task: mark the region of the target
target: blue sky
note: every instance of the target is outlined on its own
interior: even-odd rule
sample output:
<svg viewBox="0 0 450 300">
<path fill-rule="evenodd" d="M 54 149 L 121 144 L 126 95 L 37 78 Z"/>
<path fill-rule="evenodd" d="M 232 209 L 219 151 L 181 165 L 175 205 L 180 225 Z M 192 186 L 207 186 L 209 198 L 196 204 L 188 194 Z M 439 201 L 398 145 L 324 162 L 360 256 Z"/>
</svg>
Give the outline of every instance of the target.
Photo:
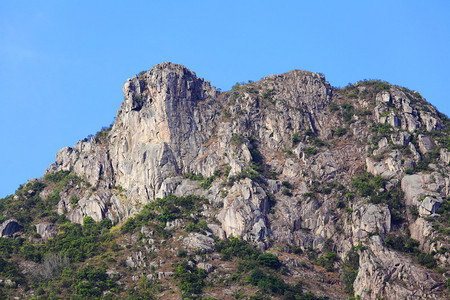
<svg viewBox="0 0 450 300">
<path fill-rule="evenodd" d="M 229 90 L 234 83 L 249 80 L 258 80 L 265 76 L 300 69 L 324 73 L 331 85 L 340 86 L 363 79 L 381 79 L 418 91 L 443 113 L 450 115 L 448 84 L 450 73 L 450 1 L 260 1 L 49 1 L 0 1 L 0 114 L 1 142 L 0 153 L 0 197 L 13 193 L 19 185 L 34 177 L 41 177 L 48 166 L 54 161 L 56 152 L 66 146 L 73 146 L 78 141 L 111 123 L 123 99 L 122 86 L 126 79 L 159 63 L 167 61 L 183 64 L 222 90 Z"/>
</svg>

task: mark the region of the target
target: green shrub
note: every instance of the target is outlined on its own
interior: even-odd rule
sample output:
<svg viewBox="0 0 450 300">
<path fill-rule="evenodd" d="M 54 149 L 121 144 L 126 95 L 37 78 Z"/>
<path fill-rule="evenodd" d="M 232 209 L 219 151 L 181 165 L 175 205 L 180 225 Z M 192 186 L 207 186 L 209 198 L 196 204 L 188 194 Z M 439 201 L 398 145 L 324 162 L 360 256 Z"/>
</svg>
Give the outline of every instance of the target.
<svg viewBox="0 0 450 300">
<path fill-rule="evenodd" d="M 226 178 L 228 177 L 231 170 L 231 166 L 227 165 L 226 167 L 225 165 L 224 172 L 224 177 Z"/>
<path fill-rule="evenodd" d="M 54 189 L 49 196 L 48 195 L 47 201 L 53 204 L 53 205 L 57 205 L 61 199 L 60 196 L 60 190 L 58 189 Z M 71 200 L 72 202 L 72 197 Z M 76 202 L 78 202 L 77 200 Z"/>
<path fill-rule="evenodd" d="M 109 133 L 111 132 L 112 127 L 114 123 L 113 123 L 108 127 L 102 127 L 101 130 L 96 133 L 95 138 L 98 141 L 103 144 L 106 144 L 108 140 Z M 134 97 L 137 102 L 140 103 L 142 100 L 142 96 L 139 94 Z"/>
<path fill-rule="evenodd" d="M 392 132 L 393 130 L 392 126 L 388 123 L 382 123 L 384 124 L 377 123 L 373 123 L 371 127 L 371 131 L 374 133 L 377 133 L 378 135 L 386 137 L 387 135 L 388 134 Z"/>
<path fill-rule="evenodd" d="M 341 199 L 339 199 L 336 204 L 336 208 L 337 208 L 341 209 L 345 207 L 345 202 Z"/>
<path fill-rule="evenodd" d="M 303 250 L 299 247 L 293 247 L 292 252 L 293 250 L 293 253 L 297 255 L 301 255 L 303 252 Z"/>
<path fill-rule="evenodd" d="M 135 218 L 129 218 L 121 228 L 121 232 L 124 233 L 133 233 L 137 227 Z"/>
<path fill-rule="evenodd" d="M 233 84 L 232 91 L 236 91 L 240 89 L 241 87 L 241 85 L 238 81 L 234 86 Z"/>
<path fill-rule="evenodd" d="M 252 179 L 253 181 L 260 182 L 261 180 L 261 178 L 258 172 L 254 171 L 254 170 L 249 168 L 245 168 L 243 171 L 235 175 L 231 176 L 228 177 L 227 185 L 229 186 L 233 186 L 234 182 L 240 181 L 241 179 L 248 178 Z"/>
<path fill-rule="evenodd" d="M 315 193 L 311 192 L 307 192 L 302 194 L 304 196 L 302 197 L 309 198 L 313 198 L 311 199 L 315 198 Z"/>
<path fill-rule="evenodd" d="M 70 201 L 72 205 L 72 208 L 75 208 L 78 203 L 79 200 L 78 197 L 77 197 L 74 195 L 73 194 L 70 198 Z"/>
<path fill-rule="evenodd" d="M 253 285 L 258 286 L 259 290 L 265 292 L 270 292 L 276 294 L 284 294 L 284 292 L 289 286 L 279 277 L 273 274 L 266 274 L 258 268 L 255 268 L 251 273 L 246 279 L 247 282 Z"/>
<path fill-rule="evenodd" d="M 212 185 L 212 183 L 215 179 L 215 177 L 213 176 L 211 176 L 207 178 L 201 182 L 199 186 L 203 189 L 205 190 L 209 189 Z"/>
<path fill-rule="evenodd" d="M 85 217 L 83 225 L 72 223 L 67 223 L 60 225 L 60 231 L 58 236 L 48 241 L 45 246 L 46 249 L 51 249 L 55 252 L 61 252 L 67 254 L 67 255 L 71 261 L 82 262 L 87 258 L 100 254 L 103 249 L 103 242 L 112 240 L 112 236 L 107 229 L 112 225 L 110 220 L 96 223 L 91 217 Z"/>
<path fill-rule="evenodd" d="M 355 113 L 356 115 L 361 116 L 365 116 L 372 115 L 372 111 L 365 109 L 363 110 L 356 110 Z"/>
<path fill-rule="evenodd" d="M 324 267 L 327 271 L 332 272 L 334 269 L 334 263 L 337 259 L 337 257 L 336 253 L 332 252 L 330 252 L 320 257 L 318 261 L 318 264 Z"/>
<path fill-rule="evenodd" d="M 233 133 L 231 138 L 230 141 L 231 144 L 237 147 L 239 147 L 244 143 L 245 139 L 243 135 L 241 134 Z"/>
<path fill-rule="evenodd" d="M 289 189 L 293 189 L 293 185 L 288 181 L 282 181 L 282 185 L 287 188 Z"/>
<path fill-rule="evenodd" d="M 132 233 L 143 226 L 152 226 L 156 234 L 163 236 L 167 236 L 168 233 L 164 230 L 165 224 L 170 221 L 180 218 L 186 218 L 193 213 L 197 213 L 201 211 L 203 205 L 206 201 L 206 199 L 202 197 L 194 195 L 189 195 L 182 197 L 177 197 L 171 194 L 169 194 L 163 198 L 159 198 L 147 205 L 133 218 L 129 218 L 121 228 L 122 233 Z M 154 221 L 159 221 L 159 224 L 154 223 Z"/>
<path fill-rule="evenodd" d="M 291 190 L 287 188 L 283 188 L 282 190 L 282 194 L 290 197 L 292 196 L 292 194 Z"/>
<path fill-rule="evenodd" d="M 432 254 L 425 253 L 421 251 L 417 255 L 416 261 L 420 264 L 428 268 L 432 269 L 437 267 L 437 263 L 435 259 Z"/>
<path fill-rule="evenodd" d="M 261 153 L 259 152 L 258 147 L 258 140 L 252 134 L 249 138 L 249 151 L 252 157 L 252 168 L 255 168 L 255 166 L 258 168 L 257 171 L 262 171 L 263 159 L 263 157 Z"/>
<path fill-rule="evenodd" d="M 268 191 L 266 191 L 267 199 L 268 197 L 269 206 L 271 207 L 275 206 L 277 201 L 274 194 L 272 192 Z"/>
<path fill-rule="evenodd" d="M 277 269 L 281 266 L 281 262 L 279 261 L 278 257 L 270 253 L 263 253 L 265 254 L 260 254 L 257 259 L 257 262 L 262 265 L 273 269 Z"/>
<path fill-rule="evenodd" d="M 0 274 L 2 278 L 6 279 L 10 279 L 14 281 L 19 284 L 23 284 L 25 282 L 25 278 L 23 274 L 21 272 L 17 263 L 9 261 L 4 259 L 0 256 Z M 2 254 L 4 254 L 3 251 Z"/>
<path fill-rule="evenodd" d="M 450 197 L 446 197 L 448 198 L 444 198 L 444 201 L 442 205 L 438 210 L 437 212 L 439 215 L 437 222 L 443 226 L 446 227 L 450 227 Z"/>
<path fill-rule="evenodd" d="M 406 174 L 410 174 L 409 175 L 414 173 L 414 169 L 410 168 L 406 168 L 405 171 Z"/>
<path fill-rule="evenodd" d="M 430 268 L 434 268 L 438 265 L 432 254 L 429 254 L 422 251 L 419 248 L 420 243 L 418 241 L 411 238 L 406 235 L 400 235 L 388 234 L 385 239 L 385 242 L 388 247 L 393 249 L 399 251 L 412 254 L 414 257 L 416 262 L 426 267 Z"/>
<path fill-rule="evenodd" d="M 291 138 L 293 146 L 296 146 L 301 140 L 301 134 L 298 132 L 297 132 L 293 134 Z"/>
<path fill-rule="evenodd" d="M 305 131 L 305 135 L 308 136 L 314 136 L 315 135 L 314 131 L 310 128 L 309 128 Z"/>
<path fill-rule="evenodd" d="M 330 194 L 332 192 L 332 188 L 328 187 L 323 187 L 320 191 L 320 193 L 326 194 Z"/>
<path fill-rule="evenodd" d="M 343 127 L 339 127 L 335 130 L 334 135 L 340 137 L 346 134 L 347 133 L 347 129 Z"/>
<path fill-rule="evenodd" d="M 327 146 L 327 143 L 326 143 L 320 139 L 316 137 L 313 137 L 311 140 L 311 141 L 316 147 L 320 147 Z"/>
<path fill-rule="evenodd" d="M 207 224 L 204 222 L 200 222 L 194 223 L 196 222 L 191 222 L 186 226 L 185 231 L 188 232 L 195 232 L 202 233 L 202 234 L 208 231 L 209 231 Z"/>
<path fill-rule="evenodd" d="M 367 172 L 365 172 L 358 176 L 352 179 L 352 183 L 353 187 L 357 190 L 359 195 L 363 197 L 369 197 L 369 202 L 376 204 L 387 204 L 391 213 L 392 221 L 394 224 L 398 224 L 404 221 L 402 210 L 404 210 L 403 193 L 401 189 L 399 184 L 387 191 L 385 187 L 387 180 L 379 176 L 374 177 L 373 175 Z"/>
<path fill-rule="evenodd" d="M 62 171 L 63 170 L 53 173 L 46 174 L 44 177 L 45 180 L 53 182 L 60 182 L 67 177 L 70 173 L 70 171 Z"/>
<path fill-rule="evenodd" d="M 413 220 L 416 220 L 419 216 L 419 212 L 417 207 L 413 205 L 408 207 L 410 208 L 409 209 L 412 216 Z"/>
<path fill-rule="evenodd" d="M 116 243 L 115 243 L 111 245 L 111 249 L 113 252 L 117 252 L 124 249 L 123 248 L 121 245 L 120 245 Z"/>
<path fill-rule="evenodd" d="M 343 116 L 345 121 L 347 122 L 351 122 L 352 119 L 354 114 L 354 108 L 351 104 L 347 103 L 344 103 L 340 105 L 343 110 Z"/>
<path fill-rule="evenodd" d="M 177 284 L 180 289 L 182 293 L 183 298 L 189 298 L 196 294 L 201 294 L 202 290 L 205 285 L 204 280 L 207 274 L 206 274 L 205 270 L 199 268 L 191 267 L 186 260 L 179 264 L 177 269 L 174 274 L 174 279 L 176 280 Z"/>
<path fill-rule="evenodd" d="M 267 100 L 271 102 L 273 101 L 272 97 L 274 93 L 272 90 L 265 90 L 262 95 L 263 99 Z"/>
<path fill-rule="evenodd" d="M 344 289 L 347 294 L 351 296 L 354 294 L 353 284 L 357 276 L 359 268 L 359 255 L 356 249 L 353 247 L 347 254 L 346 258 L 344 261 L 342 268 L 342 273 L 344 285 Z"/>
<path fill-rule="evenodd" d="M 213 175 L 207 178 L 201 182 L 199 186 L 205 190 L 209 189 L 212 185 L 213 181 L 217 178 L 221 177 L 222 173 L 220 169 L 216 169 L 213 174 Z"/>
<path fill-rule="evenodd" d="M 93 266 L 88 266 L 81 270 L 76 273 L 76 278 L 77 284 L 75 288 L 75 292 L 79 295 L 86 297 L 98 297 L 102 295 L 103 291 L 108 290 L 116 286 L 116 283 L 112 279 L 108 278 L 104 268 L 101 267 L 97 268 Z"/>
<path fill-rule="evenodd" d="M 339 108 L 335 103 L 331 103 L 329 106 L 329 109 L 332 111 L 338 111 L 339 109 Z"/>
<path fill-rule="evenodd" d="M 182 258 L 187 256 L 188 254 L 187 250 L 185 249 L 180 248 L 179 250 L 178 248 L 177 257 L 178 257 Z"/>
<path fill-rule="evenodd" d="M 318 153 L 318 150 L 316 148 L 312 147 L 307 147 L 304 152 L 308 155 L 314 155 Z"/>
<path fill-rule="evenodd" d="M 220 253 L 225 260 L 229 260 L 233 257 L 237 257 L 243 259 L 256 259 L 261 252 L 255 248 L 247 242 L 239 238 L 233 238 L 231 239 L 219 240 L 215 246 L 216 251 Z"/>
<path fill-rule="evenodd" d="M 203 180 L 203 175 L 201 173 L 197 174 L 195 174 L 192 170 L 191 172 L 184 175 L 184 177 L 194 181 Z"/>
</svg>

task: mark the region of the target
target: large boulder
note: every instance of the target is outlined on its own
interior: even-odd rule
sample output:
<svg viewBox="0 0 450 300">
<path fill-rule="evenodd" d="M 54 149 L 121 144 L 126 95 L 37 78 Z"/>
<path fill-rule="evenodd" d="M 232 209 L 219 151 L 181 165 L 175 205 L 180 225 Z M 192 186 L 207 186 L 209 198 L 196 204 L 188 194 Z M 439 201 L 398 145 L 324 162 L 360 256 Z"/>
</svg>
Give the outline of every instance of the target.
<svg viewBox="0 0 450 300">
<path fill-rule="evenodd" d="M 47 240 L 56 236 L 58 232 L 58 229 L 57 225 L 49 223 L 40 223 L 35 225 L 37 233 L 40 235 L 43 241 L 47 241 Z"/>
<path fill-rule="evenodd" d="M 428 196 L 422 200 L 420 205 L 419 205 L 418 209 L 420 216 L 426 217 L 437 213 L 438 209 L 443 205 L 443 201 L 435 198 L 435 197 Z"/>
<path fill-rule="evenodd" d="M 199 233 L 190 233 L 183 241 L 184 246 L 185 246 L 190 250 L 197 250 L 204 253 L 205 252 L 212 252 L 214 249 L 214 239 L 210 237 L 203 235 Z"/>
<path fill-rule="evenodd" d="M 434 150 L 436 146 L 432 138 L 428 136 L 420 135 L 418 135 L 418 138 L 419 148 L 422 153 L 426 153 L 426 152 Z"/>
<path fill-rule="evenodd" d="M 354 206 L 354 210 L 352 214 L 352 228 L 353 236 L 358 240 L 362 240 L 371 235 L 375 234 L 379 234 L 383 236 L 389 233 L 391 229 L 391 215 L 389 209 L 385 204 L 384 206 L 371 204 L 360 204 Z"/>
</svg>

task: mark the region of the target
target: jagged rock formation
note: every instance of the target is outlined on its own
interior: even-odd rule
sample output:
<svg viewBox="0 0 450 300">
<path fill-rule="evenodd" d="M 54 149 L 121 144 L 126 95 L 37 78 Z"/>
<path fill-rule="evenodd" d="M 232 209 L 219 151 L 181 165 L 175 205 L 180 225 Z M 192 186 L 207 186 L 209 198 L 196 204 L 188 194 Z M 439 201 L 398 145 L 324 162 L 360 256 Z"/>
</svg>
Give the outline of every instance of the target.
<svg viewBox="0 0 450 300">
<path fill-rule="evenodd" d="M 358 256 L 353 288 L 363 299 L 445 299 L 444 276 L 416 264 L 408 255 L 400 253 L 392 241 L 408 232 L 411 238 L 417 240 L 423 255 L 432 253 L 443 273 L 448 272 L 449 260 L 449 237 L 438 230 L 442 208 L 450 194 L 448 134 L 450 122 L 417 93 L 381 82 L 362 82 L 340 89 L 332 88 L 321 74 L 297 70 L 281 75 L 272 75 L 257 82 L 237 85 L 229 92 L 221 92 L 183 66 L 164 63 L 128 80 L 123 86 L 124 100 L 111 128 L 103 130 L 90 140 L 84 139 L 75 146 L 62 149 L 56 155 L 56 161 L 47 171 L 47 176 L 65 170 L 82 178 L 59 193 L 58 213 L 66 216 L 73 222 L 82 223 L 84 217 L 91 216 L 96 222 L 109 217 L 115 224 L 137 214 L 144 205 L 169 194 L 178 196 L 199 195 L 209 200 L 202 215 L 217 220 L 206 225 L 219 239 L 239 235 L 263 249 L 292 245 L 305 251 L 329 248 L 340 258 L 339 267 L 345 264 L 350 252 Z M 202 249 L 205 253 L 214 250 L 214 239 L 198 233 L 192 233 L 182 241 L 188 249 Z M 143 264 L 142 253 L 130 256 L 126 263 L 133 267 Z M 39 224 L 38 231 L 45 239 L 54 236 L 53 229 Z M 202 187 L 188 175 L 202 174 L 207 182 Z M 46 199 L 51 192 L 50 187 L 41 191 L 41 198 Z M 167 222 L 166 228 L 175 228 L 183 222 Z M 212 264 L 203 266 L 212 273 Z"/>
</svg>

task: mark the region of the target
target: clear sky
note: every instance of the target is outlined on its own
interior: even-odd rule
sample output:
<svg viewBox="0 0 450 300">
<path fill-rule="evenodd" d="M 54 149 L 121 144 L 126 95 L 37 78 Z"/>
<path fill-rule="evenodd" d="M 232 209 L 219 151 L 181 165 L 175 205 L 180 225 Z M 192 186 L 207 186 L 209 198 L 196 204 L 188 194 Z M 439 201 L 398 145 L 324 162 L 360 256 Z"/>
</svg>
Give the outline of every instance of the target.
<svg viewBox="0 0 450 300">
<path fill-rule="evenodd" d="M 450 1 L 381 0 L 375 1 L 298 1 L 185 1 L 98 1 L 42 1 L 0 0 L 0 126 L 1 130 L 0 165 L 0 198 L 12 193 L 30 178 L 42 176 L 45 170 L 55 159 L 55 153 L 63 147 L 75 145 L 78 141 L 111 123 L 123 99 L 122 86 L 126 79 L 159 63 L 169 61 L 184 65 L 222 90 L 229 90 L 234 83 L 249 80 L 256 81 L 266 76 L 298 69 L 324 73 L 331 85 L 342 86 L 364 79 L 380 79 L 418 91 L 443 113 L 450 115 L 449 89 L 450 65 Z"/>
</svg>

